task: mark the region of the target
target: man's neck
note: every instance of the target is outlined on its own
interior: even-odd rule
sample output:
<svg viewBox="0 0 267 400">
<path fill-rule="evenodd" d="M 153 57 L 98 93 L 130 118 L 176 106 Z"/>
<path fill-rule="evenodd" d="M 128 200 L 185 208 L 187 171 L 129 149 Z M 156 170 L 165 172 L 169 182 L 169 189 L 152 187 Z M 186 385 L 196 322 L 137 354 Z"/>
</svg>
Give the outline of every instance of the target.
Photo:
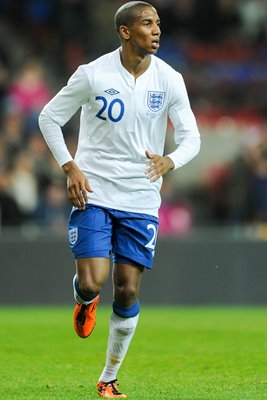
<svg viewBox="0 0 267 400">
<path fill-rule="evenodd" d="M 120 51 L 120 54 L 121 62 L 125 69 L 136 79 L 144 73 L 148 68 L 150 64 L 151 60 L 151 56 L 149 55 L 142 56 L 140 55 L 134 54 L 123 47 Z"/>
</svg>

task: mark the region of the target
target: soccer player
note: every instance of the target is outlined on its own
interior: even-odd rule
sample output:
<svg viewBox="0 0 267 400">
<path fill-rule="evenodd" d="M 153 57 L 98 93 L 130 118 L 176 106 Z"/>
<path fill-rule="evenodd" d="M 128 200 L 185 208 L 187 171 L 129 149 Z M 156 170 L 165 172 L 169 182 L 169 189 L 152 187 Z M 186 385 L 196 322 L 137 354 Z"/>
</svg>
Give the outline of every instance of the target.
<svg viewBox="0 0 267 400">
<path fill-rule="evenodd" d="M 117 384 L 117 373 L 126 354 L 138 322 L 140 307 L 138 299 L 142 275 L 145 268 L 151 269 L 156 244 L 162 175 L 181 167 L 192 159 L 200 150 L 200 136 L 190 105 L 182 76 L 155 55 L 160 45 L 160 20 L 156 9 L 148 3 L 140 1 L 131 1 L 120 7 L 115 16 L 115 26 L 121 41 L 121 47 L 85 65 L 80 66 L 61 90 L 44 108 L 39 117 L 40 128 L 47 143 L 58 163 L 66 174 L 68 197 L 73 206 L 69 222 L 69 243 L 76 262 L 76 272 L 73 283 L 76 305 L 74 313 L 74 326 L 78 335 L 83 338 L 88 337 L 94 328 L 96 320 L 96 312 L 100 292 L 108 277 L 110 265 L 109 258 L 112 253 L 114 297 L 105 365 L 97 385 L 98 394 L 105 398 L 127 398 L 119 390 Z M 73 160 L 66 146 L 61 128 L 81 106 L 81 117 L 77 152 Z M 168 116 L 172 122 L 175 130 L 174 138 L 178 148 L 170 154 L 163 155 L 164 145 Z"/>
</svg>

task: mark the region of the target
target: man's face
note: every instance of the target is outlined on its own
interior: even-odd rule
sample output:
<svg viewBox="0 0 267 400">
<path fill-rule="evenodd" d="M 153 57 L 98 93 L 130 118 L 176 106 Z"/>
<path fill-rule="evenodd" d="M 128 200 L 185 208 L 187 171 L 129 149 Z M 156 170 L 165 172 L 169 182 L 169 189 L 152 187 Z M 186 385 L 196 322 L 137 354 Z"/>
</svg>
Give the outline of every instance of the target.
<svg viewBox="0 0 267 400">
<path fill-rule="evenodd" d="M 151 7 L 146 7 L 141 9 L 133 23 L 128 29 L 130 37 L 129 38 L 129 42 L 132 46 L 135 52 L 141 55 L 154 54 L 156 53 L 159 47 L 160 35 L 161 33 L 159 25 L 160 25 L 160 20 L 156 10 Z"/>
</svg>

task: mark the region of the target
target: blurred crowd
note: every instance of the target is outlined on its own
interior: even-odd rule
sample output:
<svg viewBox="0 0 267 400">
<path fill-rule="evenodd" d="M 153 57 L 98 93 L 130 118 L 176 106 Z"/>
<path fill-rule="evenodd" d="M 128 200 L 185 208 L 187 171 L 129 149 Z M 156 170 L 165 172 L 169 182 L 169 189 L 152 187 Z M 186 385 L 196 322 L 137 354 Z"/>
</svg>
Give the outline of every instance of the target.
<svg viewBox="0 0 267 400">
<path fill-rule="evenodd" d="M 162 191 L 161 225 L 160 233 L 177 235 L 187 232 L 194 225 L 246 224 L 256 222 L 267 222 L 267 53 L 267 1 L 260 0 L 153 0 L 162 21 L 162 44 L 158 55 L 182 73 L 185 79 L 193 109 L 196 115 L 201 133 L 211 135 L 226 118 L 238 126 L 240 141 L 240 152 L 233 159 L 207 166 L 204 174 L 198 176 L 194 184 L 181 188 L 176 173 L 165 179 Z M 64 230 L 70 208 L 67 198 L 65 178 L 43 140 L 38 127 L 38 115 L 42 108 L 57 91 L 80 64 L 89 62 L 105 52 L 113 51 L 119 44 L 111 16 L 124 1 L 115 0 L 0 0 L 0 227 L 11 226 L 34 226 L 59 232 Z M 77 115 L 64 128 L 67 143 L 74 156 L 75 152 L 79 115 Z M 170 123 L 168 135 L 173 131 Z"/>
</svg>

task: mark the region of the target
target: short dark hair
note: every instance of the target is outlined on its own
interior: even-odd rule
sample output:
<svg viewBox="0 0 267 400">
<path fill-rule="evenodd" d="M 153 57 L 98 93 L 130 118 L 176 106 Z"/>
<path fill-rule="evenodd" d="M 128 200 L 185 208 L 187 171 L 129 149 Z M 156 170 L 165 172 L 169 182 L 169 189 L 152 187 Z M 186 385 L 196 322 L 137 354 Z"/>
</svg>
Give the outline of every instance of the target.
<svg viewBox="0 0 267 400">
<path fill-rule="evenodd" d="M 119 34 L 119 29 L 121 25 L 130 26 L 132 25 L 137 16 L 137 12 L 141 9 L 145 7 L 149 7 L 153 8 L 153 6 L 149 3 L 142 1 L 131 1 L 121 6 L 117 11 L 114 18 L 115 28 Z"/>
</svg>

